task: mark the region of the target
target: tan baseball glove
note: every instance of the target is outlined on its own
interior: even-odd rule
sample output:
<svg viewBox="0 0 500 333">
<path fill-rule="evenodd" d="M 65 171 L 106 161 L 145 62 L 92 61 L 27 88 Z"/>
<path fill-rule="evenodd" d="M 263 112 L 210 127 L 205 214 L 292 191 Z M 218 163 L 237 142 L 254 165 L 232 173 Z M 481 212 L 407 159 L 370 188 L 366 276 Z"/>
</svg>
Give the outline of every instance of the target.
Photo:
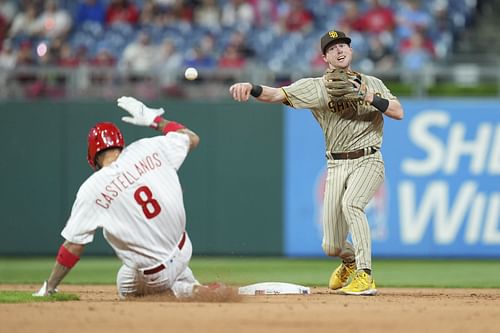
<svg viewBox="0 0 500 333">
<path fill-rule="evenodd" d="M 328 94 L 331 98 L 338 101 L 343 100 L 349 102 L 358 102 L 364 100 L 366 92 L 366 86 L 362 83 L 360 74 L 342 69 L 328 69 L 324 75 L 325 86 Z"/>
</svg>

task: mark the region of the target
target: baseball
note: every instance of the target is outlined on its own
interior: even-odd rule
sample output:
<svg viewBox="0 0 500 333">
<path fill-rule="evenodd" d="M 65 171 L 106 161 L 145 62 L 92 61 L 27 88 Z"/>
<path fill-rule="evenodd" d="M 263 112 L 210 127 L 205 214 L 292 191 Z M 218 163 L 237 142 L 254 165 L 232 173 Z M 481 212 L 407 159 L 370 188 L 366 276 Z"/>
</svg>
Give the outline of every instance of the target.
<svg viewBox="0 0 500 333">
<path fill-rule="evenodd" d="M 198 71 L 193 67 L 188 67 L 185 71 L 184 75 L 187 80 L 195 80 L 198 76 Z"/>
</svg>

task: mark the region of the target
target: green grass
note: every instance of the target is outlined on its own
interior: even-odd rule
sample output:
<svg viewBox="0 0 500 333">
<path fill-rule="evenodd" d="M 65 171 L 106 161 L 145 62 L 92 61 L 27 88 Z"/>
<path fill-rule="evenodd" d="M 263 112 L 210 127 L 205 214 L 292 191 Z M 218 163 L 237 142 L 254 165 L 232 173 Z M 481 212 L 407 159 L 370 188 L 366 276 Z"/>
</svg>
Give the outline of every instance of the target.
<svg viewBox="0 0 500 333">
<path fill-rule="evenodd" d="M 52 295 L 48 297 L 33 297 L 32 292 L 16 291 L 0 291 L 0 303 L 20 303 L 43 302 L 70 301 L 79 300 L 78 296 L 74 294 L 60 293 Z"/>
<path fill-rule="evenodd" d="M 243 257 L 195 257 L 191 262 L 190 266 L 198 279 L 203 283 L 217 281 L 237 285 L 242 285 L 259 282 L 268 282 L 272 281 L 296 283 L 311 286 L 326 286 L 331 272 L 340 261 L 326 258 L 305 258 L 295 259 L 262 257 L 257 258 Z M 373 262 L 374 275 L 379 287 L 407 287 L 500 288 L 500 260 L 419 260 L 413 259 L 397 260 L 379 259 L 375 258 Z M 53 258 L 0 258 L 0 284 L 41 284 L 49 275 L 53 265 Z M 121 264 L 117 258 L 84 257 L 63 282 L 69 284 L 115 284 L 116 274 Z"/>
</svg>

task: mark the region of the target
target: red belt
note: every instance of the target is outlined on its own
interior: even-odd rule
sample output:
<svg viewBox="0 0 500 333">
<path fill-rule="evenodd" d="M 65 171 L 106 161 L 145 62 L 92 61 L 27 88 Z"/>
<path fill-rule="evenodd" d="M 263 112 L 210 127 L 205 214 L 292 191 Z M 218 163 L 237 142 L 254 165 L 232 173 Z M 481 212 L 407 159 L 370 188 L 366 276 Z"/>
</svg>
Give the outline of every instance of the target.
<svg viewBox="0 0 500 333">
<path fill-rule="evenodd" d="M 166 268 L 166 267 L 163 263 L 153 268 L 145 270 L 143 272 L 144 275 L 149 275 L 157 273 L 161 271 Z M 178 246 L 179 250 L 182 250 L 186 240 L 186 234 L 187 233 L 183 232 L 182 237 L 180 241 L 177 246 Z"/>
</svg>

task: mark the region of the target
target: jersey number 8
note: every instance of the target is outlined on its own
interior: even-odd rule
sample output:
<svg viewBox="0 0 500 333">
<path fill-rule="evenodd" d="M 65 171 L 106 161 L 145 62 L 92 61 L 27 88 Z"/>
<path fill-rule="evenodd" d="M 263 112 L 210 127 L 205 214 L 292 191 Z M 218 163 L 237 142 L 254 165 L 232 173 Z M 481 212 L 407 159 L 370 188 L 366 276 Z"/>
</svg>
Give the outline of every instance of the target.
<svg viewBox="0 0 500 333">
<path fill-rule="evenodd" d="M 134 198 L 141 207 L 146 218 L 151 219 L 157 216 L 161 212 L 161 208 L 157 200 L 154 199 L 151 190 L 146 186 L 141 186 L 136 190 L 134 194 Z"/>
</svg>

